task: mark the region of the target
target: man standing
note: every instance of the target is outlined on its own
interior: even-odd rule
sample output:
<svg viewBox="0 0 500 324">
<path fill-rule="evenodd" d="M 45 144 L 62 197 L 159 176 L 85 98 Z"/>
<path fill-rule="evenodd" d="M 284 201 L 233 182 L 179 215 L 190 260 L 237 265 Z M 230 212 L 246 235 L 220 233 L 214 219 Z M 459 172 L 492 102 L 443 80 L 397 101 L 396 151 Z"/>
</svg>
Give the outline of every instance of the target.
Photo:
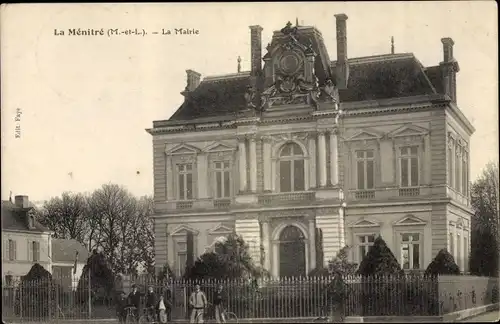
<svg viewBox="0 0 500 324">
<path fill-rule="evenodd" d="M 207 301 L 206 296 L 200 289 L 200 287 L 197 283 L 195 286 L 195 290 L 191 295 L 189 300 L 189 304 L 192 308 L 190 323 L 194 323 L 197 322 L 199 323 L 203 323 L 203 312 L 207 305 Z"/>
<path fill-rule="evenodd" d="M 223 302 L 224 298 L 223 294 L 223 286 L 219 284 L 213 298 L 213 303 L 215 307 L 215 314 L 216 322 L 219 323 L 224 323 L 226 322 L 224 317 L 223 310 Z"/>
<path fill-rule="evenodd" d="M 125 307 L 128 306 L 125 292 L 120 292 L 118 298 L 116 305 L 116 310 L 119 321 L 119 323 L 125 323 L 126 317 L 127 313 L 126 315 Z"/>
<path fill-rule="evenodd" d="M 164 300 L 166 308 L 166 313 L 168 322 L 172 321 L 171 320 L 171 316 L 173 307 L 173 296 L 172 291 L 168 282 L 166 284 L 164 295 Z"/>
<path fill-rule="evenodd" d="M 128 298 L 128 304 L 135 307 L 134 314 L 137 321 L 139 320 L 140 308 L 140 301 L 141 295 L 137 289 L 136 285 L 134 283 L 132 286 L 132 290 L 129 295 Z"/>
<path fill-rule="evenodd" d="M 146 306 L 148 318 L 151 322 L 155 320 L 156 318 L 155 309 L 157 305 L 156 295 L 152 286 L 149 286 L 148 292 L 146 296 Z"/>
</svg>

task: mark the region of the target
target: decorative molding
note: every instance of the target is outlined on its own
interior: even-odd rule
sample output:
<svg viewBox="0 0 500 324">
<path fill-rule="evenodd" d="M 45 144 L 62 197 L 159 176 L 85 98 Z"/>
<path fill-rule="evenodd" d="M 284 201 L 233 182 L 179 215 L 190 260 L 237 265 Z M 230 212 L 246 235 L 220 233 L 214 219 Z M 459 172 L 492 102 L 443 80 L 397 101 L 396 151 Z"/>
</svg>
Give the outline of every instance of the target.
<svg viewBox="0 0 500 324">
<path fill-rule="evenodd" d="M 408 123 L 386 134 L 388 138 L 407 137 L 421 137 L 427 135 L 429 132 L 429 130 L 419 126 L 411 124 Z"/>
<path fill-rule="evenodd" d="M 378 221 L 371 218 L 361 217 L 361 218 L 347 225 L 347 227 L 354 228 L 368 228 L 379 227 L 382 225 L 381 222 Z"/>
<path fill-rule="evenodd" d="M 227 152 L 231 152 L 237 149 L 235 148 L 237 147 L 230 146 L 224 143 L 217 141 L 213 143 L 204 148 L 203 151 L 207 153 Z"/>
<path fill-rule="evenodd" d="M 336 208 L 319 208 L 315 210 L 316 216 L 324 216 L 337 215 L 338 213 L 338 209 Z"/>
<path fill-rule="evenodd" d="M 403 217 L 403 218 L 393 223 L 393 226 L 423 226 L 427 224 L 427 222 L 421 219 L 416 217 L 413 215 L 410 214 Z"/>
<path fill-rule="evenodd" d="M 188 233 L 186 232 L 192 232 L 194 236 L 197 236 L 199 233 L 199 231 L 192 228 L 192 227 L 183 224 L 177 227 L 171 232 L 170 236 L 184 236 Z"/>
<path fill-rule="evenodd" d="M 259 217 L 260 218 L 258 219 L 267 220 L 268 223 L 270 219 L 274 218 L 295 217 L 303 217 L 307 218 L 313 216 L 314 214 L 313 210 L 307 209 L 291 209 L 289 210 L 269 211 L 261 212 Z"/>
<path fill-rule="evenodd" d="M 207 231 L 209 235 L 229 235 L 234 233 L 234 228 L 229 227 L 221 223 L 218 224 L 218 225 L 211 229 Z"/>
<path fill-rule="evenodd" d="M 363 129 L 358 131 L 354 134 L 351 136 L 345 138 L 344 141 L 346 142 L 363 141 L 374 140 L 378 141 L 383 138 L 382 134 L 376 131 Z"/>
<path fill-rule="evenodd" d="M 201 153 L 202 151 L 198 148 L 188 144 L 182 143 L 166 151 L 167 156 L 168 155 L 195 155 Z"/>
</svg>

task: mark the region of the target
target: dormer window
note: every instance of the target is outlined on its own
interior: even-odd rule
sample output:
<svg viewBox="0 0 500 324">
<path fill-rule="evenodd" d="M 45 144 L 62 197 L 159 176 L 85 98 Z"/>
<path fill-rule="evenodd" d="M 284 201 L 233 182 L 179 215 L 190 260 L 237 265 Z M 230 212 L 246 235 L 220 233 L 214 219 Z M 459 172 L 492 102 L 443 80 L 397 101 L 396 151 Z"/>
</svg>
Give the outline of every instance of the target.
<svg viewBox="0 0 500 324">
<path fill-rule="evenodd" d="M 33 216 L 29 216 L 28 219 L 28 225 L 30 229 L 33 229 L 35 226 L 34 222 L 34 218 Z"/>
</svg>

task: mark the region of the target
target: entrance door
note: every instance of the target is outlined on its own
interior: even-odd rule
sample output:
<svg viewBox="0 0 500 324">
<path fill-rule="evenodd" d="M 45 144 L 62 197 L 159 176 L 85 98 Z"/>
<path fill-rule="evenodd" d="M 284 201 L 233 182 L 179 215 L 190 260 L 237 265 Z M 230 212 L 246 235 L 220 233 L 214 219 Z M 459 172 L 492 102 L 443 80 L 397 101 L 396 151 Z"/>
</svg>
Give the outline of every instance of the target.
<svg viewBox="0 0 500 324">
<path fill-rule="evenodd" d="M 279 255 L 280 261 L 280 277 L 289 277 L 306 276 L 306 261 L 304 236 L 300 229 L 295 226 L 291 225 L 282 230 L 280 237 L 280 251 Z"/>
</svg>

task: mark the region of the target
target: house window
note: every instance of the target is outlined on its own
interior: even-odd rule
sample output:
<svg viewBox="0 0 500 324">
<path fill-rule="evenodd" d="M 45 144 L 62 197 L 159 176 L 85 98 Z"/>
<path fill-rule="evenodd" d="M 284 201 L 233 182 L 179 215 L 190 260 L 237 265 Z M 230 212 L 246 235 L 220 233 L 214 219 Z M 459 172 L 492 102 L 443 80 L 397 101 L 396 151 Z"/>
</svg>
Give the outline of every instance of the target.
<svg viewBox="0 0 500 324">
<path fill-rule="evenodd" d="M 192 164 L 178 164 L 178 200 L 189 200 L 193 199 L 193 168 Z"/>
<path fill-rule="evenodd" d="M 298 144 L 294 143 L 291 143 L 284 145 L 280 153 L 279 164 L 280 186 L 280 192 L 286 192 L 301 191 L 305 190 L 305 180 L 304 157 L 304 153 Z"/>
<path fill-rule="evenodd" d="M 185 252 L 178 252 L 177 255 L 177 275 L 179 276 L 183 276 L 185 271 L 187 260 L 187 253 Z"/>
<path fill-rule="evenodd" d="M 400 149 L 400 179 L 401 187 L 414 187 L 419 185 L 418 154 L 418 146 L 410 146 L 408 147 L 404 147 Z"/>
<path fill-rule="evenodd" d="M 10 239 L 8 241 L 8 247 L 9 251 L 8 256 L 10 261 L 12 261 L 16 260 L 16 253 L 17 255 L 16 247 L 16 243 L 14 240 Z"/>
<path fill-rule="evenodd" d="M 32 260 L 32 261 L 36 262 L 40 261 L 40 246 L 39 242 L 35 241 L 32 241 L 31 244 L 31 248 L 32 256 L 31 254 Z"/>
<path fill-rule="evenodd" d="M 404 269 L 420 269 L 421 259 L 420 252 L 420 245 L 421 247 L 420 238 L 420 234 L 416 233 L 405 233 L 401 235 L 401 262 Z"/>
<path fill-rule="evenodd" d="M 456 262 L 457 264 L 463 272 L 462 256 L 462 252 L 461 247 L 462 243 L 461 236 L 458 232 L 457 235 L 457 262 Z"/>
<path fill-rule="evenodd" d="M 454 176 L 453 169 L 453 154 L 452 147 L 450 144 L 448 147 L 448 161 L 447 159 L 448 165 L 448 183 L 450 187 L 453 187 L 453 174 Z"/>
<path fill-rule="evenodd" d="M 358 259 L 360 263 L 364 257 L 368 252 L 370 247 L 373 246 L 375 238 L 375 234 L 370 234 L 368 235 L 364 235 L 358 236 L 359 255 Z"/>
<path fill-rule="evenodd" d="M 7 287 L 12 286 L 13 284 L 13 276 L 11 275 L 6 275 L 5 278 L 5 283 Z"/>
<path fill-rule="evenodd" d="M 214 162 L 215 176 L 215 194 L 216 198 L 221 198 L 230 197 L 231 188 L 230 181 L 230 165 L 229 161 Z"/>
<path fill-rule="evenodd" d="M 357 169 L 357 188 L 361 190 L 372 189 L 374 188 L 374 150 L 367 150 L 365 151 L 356 151 Z"/>
<path fill-rule="evenodd" d="M 469 266 L 468 261 L 469 263 L 469 253 L 468 240 L 466 236 L 464 236 L 464 267 L 463 271 L 466 272 L 468 272 Z"/>
</svg>

